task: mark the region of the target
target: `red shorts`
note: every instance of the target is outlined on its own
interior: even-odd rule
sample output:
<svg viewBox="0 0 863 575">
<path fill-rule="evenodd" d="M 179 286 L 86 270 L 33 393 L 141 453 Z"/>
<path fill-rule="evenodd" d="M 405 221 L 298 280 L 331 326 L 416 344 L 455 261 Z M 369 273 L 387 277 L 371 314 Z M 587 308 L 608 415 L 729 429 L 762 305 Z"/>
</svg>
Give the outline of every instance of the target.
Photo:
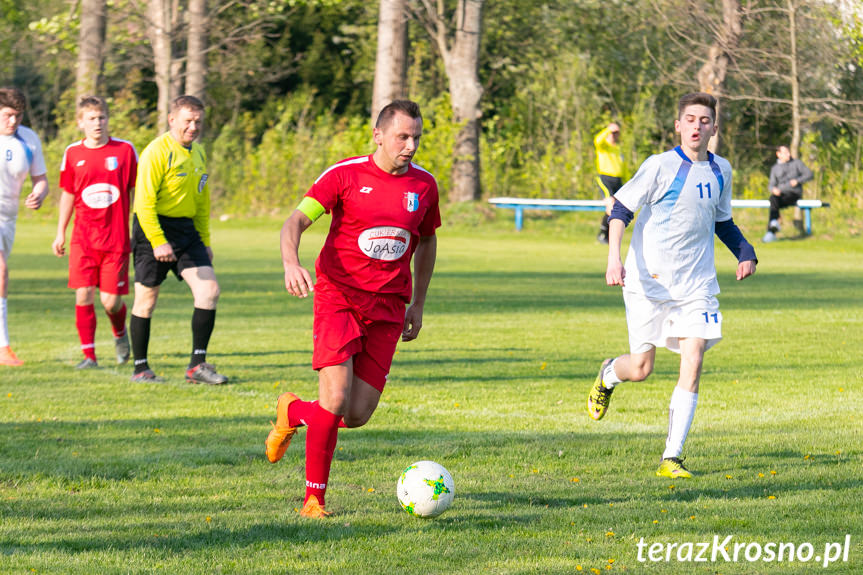
<svg viewBox="0 0 863 575">
<path fill-rule="evenodd" d="M 124 295 L 129 293 L 128 271 L 129 267 L 129 254 L 125 253 L 86 249 L 79 244 L 74 243 L 70 245 L 69 258 L 69 278 L 68 287 L 74 289 L 95 286 L 102 292 L 113 294 Z"/>
<path fill-rule="evenodd" d="M 375 294 L 335 284 L 319 276 L 314 292 L 314 335 L 313 368 L 317 370 L 326 367 L 340 364 L 353 356 L 353 373 L 379 391 L 383 391 L 395 351 L 404 326 L 405 301 L 397 294 Z"/>
</svg>

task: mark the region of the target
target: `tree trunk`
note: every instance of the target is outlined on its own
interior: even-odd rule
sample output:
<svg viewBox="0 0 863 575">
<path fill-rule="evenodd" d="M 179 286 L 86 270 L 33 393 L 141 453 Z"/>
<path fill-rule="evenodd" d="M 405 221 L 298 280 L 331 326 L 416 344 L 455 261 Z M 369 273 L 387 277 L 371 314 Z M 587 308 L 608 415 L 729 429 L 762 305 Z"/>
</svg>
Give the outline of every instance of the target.
<svg viewBox="0 0 863 575">
<path fill-rule="evenodd" d="M 208 31 L 207 0 L 189 0 L 188 9 L 189 26 L 188 31 L 185 93 L 203 100 L 205 96 L 206 84 Z"/>
<path fill-rule="evenodd" d="M 793 0 L 787 0 L 789 23 L 789 47 L 790 69 L 789 81 L 791 89 L 792 123 L 792 137 L 789 149 L 793 157 L 799 158 L 800 130 L 801 119 L 800 102 L 800 85 L 798 71 L 797 38 L 797 27 L 796 18 L 798 6 Z"/>
<path fill-rule="evenodd" d="M 172 80 L 173 66 L 172 33 L 173 29 L 172 6 L 171 0 L 148 0 L 148 18 L 149 22 L 148 31 L 154 57 L 155 80 L 158 91 L 157 109 L 158 113 L 158 122 L 157 127 L 160 131 L 168 128 L 167 120 L 170 109 L 170 103 L 172 99 Z"/>
<path fill-rule="evenodd" d="M 408 27 L 406 13 L 406 0 L 380 0 L 378 28 L 377 51 L 371 113 L 372 126 L 374 124 L 381 109 L 390 102 L 407 96 L 406 79 L 407 71 Z"/>
<path fill-rule="evenodd" d="M 449 195 L 450 201 L 461 202 L 477 200 L 481 197 L 480 168 L 480 148 L 479 144 L 481 111 L 480 104 L 483 90 L 478 75 L 483 0 L 458 0 L 455 17 L 455 31 L 448 30 L 445 18 L 443 0 L 437 0 L 436 8 L 431 5 L 431 0 L 420 0 L 424 10 L 412 9 L 423 24 L 441 54 L 448 80 L 454 120 L 462 126 L 457 136 L 453 152 L 452 185 Z"/>
<path fill-rule="evenodd" d="M 480 151 L 479 144 L 481 111 L 480 106 L 483 89 L 480 83 L 478 74 L 483 0 L 460 0 L 457 13 L 455 39 L 451 52 L 445 60 L 455 121 L 464 124 L 456 137 L 452 175 L 452 191 L 450 197 L 452 201 L 461 202 L 481 199 L 480 168 Z"/>
<path fill-rule="evenodd" d="M 719 128 L 716 135 L 709 141 L 709 150 L 716 153 L 721 145 L 721 99 L 725 92 L 725 84 L 730 57 L 737 49 L 742 32 L 742 23 L 739 0 L 722 0 L 723 17 L 721 26 L 709 50 L 707 60 L 698 72 L 698 79 L 701 91 L 711 94 L 717 99 L 717 116 L 716 121 Z"/>
<path fill-rule="evenodd" d="M 77 67 L 76 74 L 76 94 L 78 99 L 84 96 L 97 94 L 102 68 L 106 23 L 106 5 L 105 0 L 81 0 L 80 23 Z"/>
</svg>

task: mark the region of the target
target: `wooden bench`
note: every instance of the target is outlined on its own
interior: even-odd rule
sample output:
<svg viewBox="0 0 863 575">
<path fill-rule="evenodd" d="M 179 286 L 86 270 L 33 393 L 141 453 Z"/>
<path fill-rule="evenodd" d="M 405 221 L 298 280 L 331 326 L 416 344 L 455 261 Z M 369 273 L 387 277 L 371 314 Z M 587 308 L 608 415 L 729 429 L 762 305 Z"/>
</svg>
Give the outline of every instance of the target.
<svg viewBox="0 0 863 575">
<path fill-rule="evenodd" d="M 552 199 L 538 199 L 503 197 L 495 197 L 488 200 L 490 204 L 499 208 L 515 210 L 515 227 L 518 232 L 523 228 L 524 210 L 588 211 L 605 211 L 605 204 L 603 200 L 574 200 Z M 807 236 L 811 234 L 811 210 L 818 208 L 829 207 L 829 203 L 818 200 L 802 199 L 797 201 L 797 206 L 802 212 L 804 216 L 804 225 Z M 769 208 L 770 202 L 766 199 L 753 200 L 737 199 L 731 199 L 732 208 Z"/>
</svg>

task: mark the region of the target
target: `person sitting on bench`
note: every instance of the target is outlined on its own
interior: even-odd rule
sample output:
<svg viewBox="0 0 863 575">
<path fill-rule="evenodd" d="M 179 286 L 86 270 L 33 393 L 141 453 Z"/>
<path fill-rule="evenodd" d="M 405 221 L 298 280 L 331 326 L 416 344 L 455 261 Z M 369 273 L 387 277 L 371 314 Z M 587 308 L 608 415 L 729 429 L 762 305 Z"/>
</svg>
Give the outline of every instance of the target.
<svg viewBox="0 0 863 575">
<path fill-rule="evenodd" d="M 771 168 L 768 187 L 770 192 L 770 208 L 767 232 L 762 239 L 763 242 L 771 242 L 776 240 L 776 234 L 780 232 L 780 209 L 789 206 L 796 206 L 797 201 L 802 198 L 802 184 L 812 179 L 813 175 L 810 169 L 800 160 L 792 157 L 788 146 L 782 145 L 776 149 L 777 162 Z M 795 219 L 794 223 L 800 235 L 804 235 L 803 225 L 802 221 Z"/>
</svg>

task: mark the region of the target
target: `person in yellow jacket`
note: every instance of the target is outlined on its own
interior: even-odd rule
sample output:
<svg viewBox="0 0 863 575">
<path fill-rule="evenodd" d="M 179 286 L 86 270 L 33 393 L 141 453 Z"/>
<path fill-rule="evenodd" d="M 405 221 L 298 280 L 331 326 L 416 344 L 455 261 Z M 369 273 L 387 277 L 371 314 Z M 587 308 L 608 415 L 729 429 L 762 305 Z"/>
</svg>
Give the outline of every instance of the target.
<svg viewBox="0 0 863 575">
<path fill-rule="evenodd" d="M 157 302 L 160 286 L 170 272 L 190 286 L 194 300 L 192 327 L 193 350 L 185 376 L 190 383 L 223 384 L 229 380 L 206 361 L 207 348 L 215 323 L 216 306 L 220 291 L 213 267 L 209 225 L 210 203 L 206 157 L 203 147 L 196 142 L 204 119 L 204 105 L 199 99 L 189 95 L 177 97 L 172 103 L 169 118 L 169 131 L 156 138 L 142 152 L 138 166 L 131 244 L 135 271 L 135 295 L 129 329 L 134 359 L 134 371 L 131 380 L 138 382 L 162 382 L 150 368 L 147 357 L 152 314 Z"/>
<path fill-rule="evenodd" d="M 600 231 L 596 238 L 600 243 L 607 244 L 609 227 L 608 220 L 608 214 L 611 204 L 611 199 L 618 190 L 622 187 L 626 173 L 621 150 L 619 145 L 620 127 L 617 123 L 612 122 L 595 136 L 594 141 L 596 157 L 597 183 L 603 194 L 608 206 L 602 218 Z"/>
</svg>

